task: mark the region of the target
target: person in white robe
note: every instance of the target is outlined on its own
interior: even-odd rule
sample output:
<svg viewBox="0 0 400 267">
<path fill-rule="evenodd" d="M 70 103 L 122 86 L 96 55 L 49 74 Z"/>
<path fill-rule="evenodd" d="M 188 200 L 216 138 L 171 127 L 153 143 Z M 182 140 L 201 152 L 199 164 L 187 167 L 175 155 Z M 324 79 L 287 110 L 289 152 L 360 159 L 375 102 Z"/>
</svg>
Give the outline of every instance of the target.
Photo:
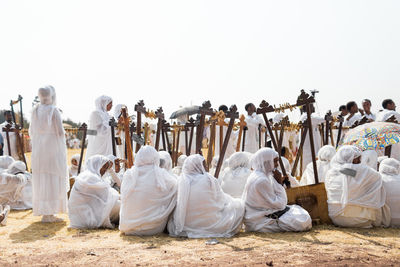
<svg viewBox="0 0 400 267">
<path fill-rule="evenodd" d="M 7 171 L 9 167 L 15 160 L 10 156 L 4 155 L 5 156 L 0 156 L 0 173 L 4 171 Z"/>
<path fill-rule="evenodd" d="M 3 151 L 4 155 L 7 155 L 12 157 L 16 160 L 20 160 L 20 158 L 18 154 L 17 140 L 17 136 L 15 132 L 9 132 L 8 134 L 9 138 L 7 141 L 7 136 L 6 131 L 2 131 L 7 125 L 11 125 L 11 129 L 15 129 L 16 125 L 15 124 L 12 120 L 12 115 L 11 111 L 5 111 L 4 114 L 5 118 L 4 122 L 0 124 L 0 134 L 2 135 L 3 139 Z M 9 140 L 11 154 L 9 154 L 8 142 Z"/>
<path fill-rule="evenodd" d="M 381 176 L 378 172 L 364 164 L 361 163 L 361 158 L 362 152 L 356 146 L 341 146 L 331 161 L 331 168 L 328 172 L 325 181 L 325 185 L 328 201 L 328 209 L 329 215 L 335 225 L 343 227 L 349 227 L 370 228 L 374 226 L 389 226 L 390 222 L 390 208 L 385 204 L 386 198 L 386 194 Z"/>
<path fill-rule="evenodd" d="M 169 153 L 165 151 L 160 151 L 158 152 L 160 159 L 160 168 L 162 168 L 172 173 L 172 168 L 173 162 L 172 164 L 172 159 Z"/>
<path fill-rule="evenodd" d="M 330 163 L 331 159 L 335 156 L 336 150 L 333 146 L 329 145 L 325 145 L 319 150 L 318 154 L 318 158 L 316 162 L 317 166 L 317 170 L 319 182 L 324 182 L 327 173 L 330 168 Z M 314 169 L 313 164 L 314 163 L 310 162 L 307 167 L 302 176 L 300 182 L 301 185 L 310 185 L 315 184 Z"/>
<path fill-rule="evenodd" d="M 372 104 L 370 100 L 368 99 L 363 99 L 362 103 L 363 111 L 363 117 L 367 118 L 368 122 L 372 122 L 376 120 L 376 116 L 375 114 L 371 112 L 371 108 Z"/>
<path fill-rule="evenodd" d="M 271 232 L 294 231 L 305 231 L 311 229 L 312 225 L 312 221 L 310 216 L 307 211 L 297 205 L 287 205 L 287 197 L 286 192 L 282 184 L 282 178 L 281 173 L 277 170 L 278 164 L 278 154 L 275 150 L 268 148 L 263 148 L 253 155 L 251 162 L 253 171 L 248 180 L 243 195 L 243 199 L 245 202 L 245 210 L 244 223 L 247 232 Z"/>
<path fill-rule="evenodd" d="M 69 178 L 74 178 L 78 175 L 78 171 L 80 156 L 80 154 L 74 154 L 71 158 L 71 164 L 68 169 L 69 174 Z"/>
<path fill-rule="evenodd" d="M 154 148 L 150 146 L 142 146 L 135 158 L 135 165 L 125 173 L 122 184 L 121 193 L 120 231 L 126 235 L 153 235 L 161 233 L 165 230 L 168 219 L 176 204 L 177 180 L 171 173 L 164 169 L 159 167 L 160 161 L 160 156 Z"/>
<path fill-rule="evenodd" d="M 221 186 L 224 192 L 230 195 L 235 198 L 241 198 L 248 178 L 251 174 L 250 163 L 248 155 L 246 152 L 235 152 L 227 161 L 228 167 L 224 169 L 219 179 L 221 182 Z"/>
<path fill-rule="evenodd" d="M 359 109 L 356 103 L 357 102 L 351 101 L 347 103 L 346 107 L 349 112 L 348 116 L 344 119 L 343 126 L 348 127 L 352 127 L 355 123 L 360 121 L 363 117 L 363 116 L 359 111 Z"/>
<path fill-rule="evenodd" d="M 112 154 L 112 149 L 111 128 L 109 124 L 111 117 L 108 112 L 112 107 L 112 98 L 104 95 L 97 98 L 95 102 L 96 110 L 91 113 L 89 121 L 88 130 L 95 130 L 97 135 L 88 135 L 88 144 L 85 159 L 89 159 L 92 155 L 102 155 L 106 156 Z"/>
<path fill-rule="evenodd" d="M 321 135 L 319 128 L 319 125 L 325 122 L 324 118 L 323 118 L 319 116 L 314 113 L 314 107 L 312 107 L 311 119 L 314 144 L 315 155 L 317 155 L 322 144 Z M 303 146 L 302 165 L 303 170 L 302 171 L 304 172 L 310 162 L 312 162 L 312 157 L 311 146 L 310 141 L 309 134 L 307 131 L 307 135 Z M 300 120 L 302 123 L 306 122 L 307 118 L 307 113 L 305 112 L 300 116 Z"/>
<path fill-rule="evenodd" d="M 65 135 L 60 112 L 56 106 L 56 94 L 53 86 L 47 86 L 39 89 L 38 95 L 41 102 L 33 109 L 29 131 L 32 145 L 32 153 L 31 157 L 32 161 L 33 211 L 33 216 L 38 216 L 43 215 L 42 222 L 55 222 L 63 220 L 54 216 L 55 214 L 67 212 L 67 192 L 69 189 L 69 185 L 67 161 L 67 152 Z"/>
<path fill-rule="evenodd" d="M 362 152 L 361 163 L 362 163 L 372 168 L 376 171 L 378 170 L 378 155 L 376 151 L 372 150 L 367 150 Z"/>
<path fill-rule="evenodd" d="M 176 176 L 180 176 L 182 172 L 182 168 L 184 163 L 187 158 L 187 156 L 185 155 L 180 155 L 178 158 L 177 162 L 177 166 L 172 169 L 172 173 L 176 175 Z"/>
<path fill-rule="evenodd" d="M 245 118 L 245 121 L 247 125 L 247 130 L 246 134 L 245 147 L 244 151 L 252 153 L 255 153 L 259 148 L 260 143 L 259 136 L 259 126 L 265 126 L 265 122 L 264 122 L 263 118 L 256 114 L 256 107 L 251 103 L 250 103 L 245 106 L 245 110 L 247 111 L 247 114 Z M 263 147 L 264 143 L 263 133 L 262 135 L 261 142 L 261 147 Z"/>
<path fill-rule="evenodd" d="M 400 161 L 392 158 L 388 158 L 383 160 L 380 165 L 379 170 L 380 174 L 382 175 L 383 185 L 385 189 L 386 193 L 386 203 L 389 207 L 391 212 L 391 218 L 390 227 L 400 227 L 400 183 Z"/>
<path fill-rule="evenodd" d="M 300 184 L 298 180 L 290 174 L 292 169 L 290 165 L 290 163 L 288 159 L 284 157 L 281 157 L 283 162 L 284 167 L 290 183 L 290 186 L 294 188 L 300 186 Z M 279 168 L 279 169 L 282 173 L 280 165 Z M 286 188 L 286 185 L 283 186 Z"/>
<path fill-rule="evenodd" d="M 177 205 L 168 223 L 168 230 L 170 235 L 175 237 L 179 236 L 193 238 L 224 237 L 231 237 L 240 231 L 244 212 L 244 206 L 242 200 L 233 198 L 229 195 L 223 192 L 216 178 L 206 172 L 204 167 L 205 161 L 201 155 L 196 154 L 188 157 L 184 164 L 182 174 L 178 179 Z"/>
<path fill-rule="evenodd" d="M 84 229 L 107 228 L 114 228 L 114 224 L 118 223 L 120 207 L 120 197 L 117 191 L 109 186 L 111 185 L 104 180 L 104 175 L 108 169 L 112 168 L 112 162 L 106 157 L 102 155 L 94 155 L 87 160 L 86 168 L 84 172 L 80 173 L 76 179 L 73 188 L 72 188 L 68 205 L 69 211 L 70 227 L 73 228 Z"/>
<path fill-rule="evenodd" d="M 120 189 L 122 182 L 123 177 L 125 172 L 122 170 L 121 165 L 121 160 L 115 156 L 113 155 L 108 155 L 108 158 L 113 164 L 112 168 L 109 168 L 106 173 L 105 176 L 104 180 L 106 180 L 111 186 L 113 188 L 118 192 L 120 192 Z"/>
<path fill-rule="evenodd" d="M 12 210 L 24 210 L 32 208 L 32 185 L 31 174 L 26 171 L 26 166 L 24 162 L 19 161 L 15 161 L 10 165 L 8 170 L 0 173 L 0 204 L 4 206 L 9 205 Z"/>
</svg>

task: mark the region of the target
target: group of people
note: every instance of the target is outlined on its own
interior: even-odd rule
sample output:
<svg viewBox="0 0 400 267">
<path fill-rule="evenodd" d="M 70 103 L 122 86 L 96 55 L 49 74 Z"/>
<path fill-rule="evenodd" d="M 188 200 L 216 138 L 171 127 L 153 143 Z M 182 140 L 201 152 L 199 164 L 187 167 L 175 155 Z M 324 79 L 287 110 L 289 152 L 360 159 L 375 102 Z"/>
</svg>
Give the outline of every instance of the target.
<svg viewBox="0 0 400 267">
<path fill-rule="evenodd" d="M 243 152 L 228 151 L 218 180 L 214 176 L 218 152 L 209 167 L 201 154 L 182 155 L 177 159 L 175 168 L 169 152 L 158 151 L 151 145 L 142 146 L 134 156 L 134 166 L 129 169 L 124 168 L 124 150 L 121 144 L 117 156 L 113 155 L 109 121 L 111 117 L 110 112 L 113 105 L 111 97 L 101 96 L 95 102 L 96 109 L 90 116 L 88 129 L 95 130 L 96 135 L 90 135 L 82 171 L 78 173 L 79 154 L 71 158 L 71 167 L 67 167 L 65 134 L 60 113 L 56 106 L 56 95 L 53 86 L 39 88 L 40 103 L 33 109 L 29 132 L 32 142 L 32 178 L 18 161 L 5 163 L 0 177 L 19 176 L 20 195 L 13 201 L 33 208 L 33 215 L 42 216 L 42 222 L 57 222 L 61 220 L 55 214 L 68 213 L 71 228 L 113 228 L 118 225 L 121 232 L 127 235 L 151 235 L 166 232 L 173 236 L 181 236 L 193 238 L 208 237 L 230 237 L 242 230 L 256 232 L 305 231 L 312 228 L 312 220 L 307 211 L 298 205 L 288 205 L 284 181 L 288 180 L 293 187 L 315 183 L 309 143 L 304 145 L 303 151 L 304 171 L 300 181 L 291 176 L 291 161 L 281 156 L 288 177 L 283 176 L 279 164 L 280 154 L 260 143 L 259 127 L 266 124 L 256 113 L 254 104 L 246 105 L 247 138 Z M 400 186 L 400 162 L 395 158 L 382 158 L 374 151 L 362 151 L 354 146 L 343 146 L 336 150 L 332 145 L 322 146 L 318 130 L 313 130 L 317 160 L 317 170 L 320 181 L 325 183 L 328 200 L 329 215 L 335 225 L 346 227 L 400 226 L 400 210 L 397 206 Z M 384 110 L 375 116 L 370 111 L 371 101 L 363 100 L 364 114 L 355 116 L 359 111 L 356 104 L 350 103 L 340 110 L 345 122 L 368 116 L 368 120 L 383 120 L 396 115 L 394 101 L 384 101 Z M 316 127 L 325 120 L 312 113 L 312 122 Z M 121 114 L 121 104 L 113 114 L 118 121 Z M 293 145 L 293 140 L 283 140 L 283 147 Z M 279 122 L 283 116 L 276 116 L 272 122 Z M 12 201 L 2 201 L 3 194 L 0 186 L 0 203 Z M 1 215 L 8 213 L 11 206 Z M 303 115 L 300 120 L 308 119 Z"/>
</svg>

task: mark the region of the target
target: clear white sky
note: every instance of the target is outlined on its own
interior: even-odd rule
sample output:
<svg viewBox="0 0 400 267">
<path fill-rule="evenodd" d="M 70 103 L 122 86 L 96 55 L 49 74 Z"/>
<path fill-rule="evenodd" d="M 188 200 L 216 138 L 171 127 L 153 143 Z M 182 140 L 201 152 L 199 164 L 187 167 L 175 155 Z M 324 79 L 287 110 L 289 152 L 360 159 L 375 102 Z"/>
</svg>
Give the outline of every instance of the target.
<svg viewBox="0 0 400 267">
<path fill-rule="evenodd" d="M 383 98 L 393 98 L 400 106 L 400 1 L 335 0 L 293 1 L 211 0 L 207 1 L 173 0 L 148 1 L 88 0 L 26 0 L 0 0 L 0 108 L 7 108 L 10 99 L 22 94 L 25 99 L 25 111 L 30 110 L 32 101 L 39 87 L 48 84 L 55 86 L 58 96 L 58 105 L 64 112 L 64 116 L 82 122 L 87 120 L 98 95 L 107 94 L 113 97 L 115 104 L 124 103 L 133 111 L 133 105 L 142 98 L 150 109 L 163 106 L 168 115 L 181 105 L 199 104 L 208 98 L 214 106 L 237 104 L 242 113 L 245 102 L 254 102 L 257 106 L 263 98 L 272 103 L 294 102 L 301 88 L 318 89 L 320 93 L 317 97 L 319 109 L 324 112 L 328 109 L 336 110 L 340 104 L 353 100 L 360 102 L 365 96 L 373 100 L 373 109 L 377 111 Z"/>
</svg>

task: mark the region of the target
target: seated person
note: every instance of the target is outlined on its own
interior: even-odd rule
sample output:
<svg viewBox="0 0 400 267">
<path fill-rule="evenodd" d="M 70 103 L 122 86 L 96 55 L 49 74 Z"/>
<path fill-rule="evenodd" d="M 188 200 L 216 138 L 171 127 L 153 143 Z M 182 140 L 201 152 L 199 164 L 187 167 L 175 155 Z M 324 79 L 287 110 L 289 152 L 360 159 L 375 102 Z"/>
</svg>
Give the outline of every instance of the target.
<svg viewBox="0 0 400 267">
<path fill-rule="evenodd" d="M 80 154 L 74 154 L 71 158 L 71 164 L 68 169 L 69 173 L 69 178 L 76 178 L 74 177 L 78 176 L 78 169 L 80 158 Z"/>
<path fill-rule="evenodd" d="M 235 198 L 241 198 L 242 194 L 248 178 L 251 174 L 249 158 L 246 152 L 235 152 L 227 161 L 228 167 L 223 171 L 220 177 L 221 186 L 224 192 L 230 195 Z"/>
<path fill-rule="evenodd" d="M 379 168 L 379 171 L 382 176 L 383 183 L 386 193 L 386 203 L 389 207 L 391 212 L 391 220 L 390 227 L 400 227 L 400 167 L 400 163 L 398 160 L 391 158 L 387 158 L 382 161 Z"/>
<path fill-rule="evenodd" d="M 156 150 L 151 146 L 143 146 L 136 155 L 134 167 L 128 170 L 124 176 L 121 188 L 121 206 L 120 231 L 127 235 L 152 235 L 162 233 L 165 229 L 168 219 L 176 204 L 176 198 L 177 184 L 176 177 L 165 169 L 159 167 L 160 163 L 160 157 Z"/>
<path fill-rule="evenodd" d="M 271 232 L 294 231 L 305 231 L 311 229 L 312 225 L 312 221 L 310 216 L 307 211 L 297 205 L 288 206 L 286 192 L 282 184 L 284 179 L 278 169 L 279 154 L 271 148 L 262 148 L 254 154 L 251 163 L 253 171 L 248 179 L 243 196 L 245 203 L 245 211 L 244 222 L 247 232 Z"/>
<path fill-rule="evenodd" d="M 286 173 L 288 176 L 288 177 L 290 184 L 291 187 L 296 187 L 300 186 L 300 184 L 298 180 L 294 177 L 291 174 L 291 168 L 290 163 L 288 159 L 284 157 L 281 157 L 281 158 L 283 162 Z M 279 165 L 279 169 L 281 172 L 281 168 Z M 283 186 L 286 188 L 286 185 Z"/>
<path fill-rule="evenodd" d="M 10 165 L 8 170 L 0 173 L 0 204 L 5 205 L 9 205 L 11 209 L 16 210 L 24 210 L 32 208 L 32 185 L 31 174 L 26 171 L 26 166 L 24 162 L 16 161 Z"/>
<path fill-rule="evenodd" d="M 197 154 L 188 157 L 185 162 L 183 167 L 182 174 L 178 179 L 177 205 L 168 223 L 168 231 L 171 236 L 180 236 L 192 238 L 225 237 L 231 237 L 240 231 L 244 212 L 244 207 L 242 201 L 234 198 L 223 192 L 216 178 L 206 172 L 205 167 L 205 160 L 201 155 Z"/>
<path fill-rule="evenodd" d="M 122 160 L 113 155 L 109 155 L 108 157 L 109 159 L 113 164 L 112 168 L 108 169 L 105 180 L 109 182 L 112 188 L 113 188 L 117 191 L 120 192 L 121 183 L 122 183 L 123 176 L 125 172 L 122 170 L 121 165 Z"/>
<path fill-rule="evenodd" d="M 361 163 L 362 163 L 372 168 L 376 171 L 379 169 L 377 169 L 378 165 L 378 155 L 376 151 L 372 150 L 367 150 L 362 152 Z"/>
<path fill-rule="evenodd" d="M 160 167 L 168 171 L 168 172 L 172 172 L 172 165 L 173 167 L 172 159 L 169 153 L 165 151 L 159 151 Z"/>
<path fill-rule="evenodd" d="M 330 168 L 330 162 L 336 152 L 336 150 L 333 146 L 329 145 L 325 145 L 319 150 L 318 154 L 318 158 L 316 162 L 319 182 L 324 182 L 327 173 Z M 304 172 L 300 181 L 301 186 L 302 185 L 308 185 L 315 184 L 314 169 L 313 164 L 312 162 L 307 165 L 307 166 Z"/>
<path fill-rule="evenodd" d="M 9 167 L 14 161 L 14 160 L 11 156 L 3 155 L 5 156 L 0 156 L 0 173 L 4 171 L 7 171 Z"/>
<path fill-rule="evenodd" d="M 180 176 L 181 174 L 183 165 L 185 160 L 186 160 L 187 156 L 185 155 L 180 155 L 178 158 L 177 162 L 177 166 L 172 169 L 173 174 L 177 175 L 175 176 Z"/>
<path fill-rule="evenodd" d="M 335 225 L 345 227 L 351 227 L 370 228 L 374 226 L 389 226 L 390 222 L 390 209 L 385 203 L 386 199 L 386 195 L 381 176 L 378 172 L 364 164 L 361 163 L 361 150 L 354 146 L 345 145 L 341 147 L 331 161 L 331 167 L 326 176 L 325 183 L 328 201 L 328 209 L 329 215 Z"/>
<path fill-rule="evenodd" d="M 120 206 L 119 195 L 117 191 L 110 186 L 103 178 L 108 169 L 112 168 L 112 163 L 107 157 L 100 155 L 94 155 L 89 158 L 86 163 L 86 170 L 78 175 L 72 188 L 68 205 L 69 211 L 70 226 L 73 228 L 98 228 L 102 227 L 109 228 L 114 228 L 113 223 L 118 223 Z"/>
</svg>

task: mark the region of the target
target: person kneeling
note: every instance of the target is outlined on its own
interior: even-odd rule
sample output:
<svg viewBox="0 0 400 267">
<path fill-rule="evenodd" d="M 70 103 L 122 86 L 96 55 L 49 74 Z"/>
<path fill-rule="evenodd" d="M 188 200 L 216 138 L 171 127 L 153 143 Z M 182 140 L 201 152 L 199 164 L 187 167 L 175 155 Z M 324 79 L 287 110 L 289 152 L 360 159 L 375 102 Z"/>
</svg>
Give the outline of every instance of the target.
<svg viewBox="0 0 400 267">
<path fill-rule="evenodd" d="M 206 172 L 204 165 L 204 158 L 199 154 L 188 156 L 183 166 L 182 174 L 178 179 L 178 184 L 177 203 L 176 208 L 168 223 L 168 231 L 171 236 L 180 236 L 192 238 L 221 237 L 230 237 L 237 233 L 241 228 L 244 211 L 244 207 L 242 201 L 234 198 L 223 192 L 216 178 Z"/>
<path fill-rule="evenodd" d="M 329 215 L 335 225 L 345 227 L 351 227 L 370 228 L 374 226 L 389 226 L 390 222 L 390 209 L 385 203 L 386 199 L 386 195 L 381 175 L 376 171 L 365 164 L 361 163 L 361 150 L 354 146 L 350 146 L 346 145 L 341 147 L 331 161 L 331 168 L 328 172 L 325 180 L 325 184 L 328 200 L 328 207 Z"/>
<path fill-rule="evenodd" d="M 127 235 L 152 235 L 162 233 L 166 226 L 168 219 L 176 204 L 177 181 L 173 174 L 166 170 L 160 167 L 160 157 L 158 152 L 151 146 L 144 146 L 138 152 L 135 159 L 135 166 L 127 171 L 124 176 L 121 187 L 121 206 L 120 231 Z"/>
<path fill-rule="evenodd" d="M 288 202 L 286 192 L 282 184 L 283 180 L 282 176 L 277 169 L 279 157 L 278 153 L 272 149 L 268 148 L 263 148 L 254 154 L 251 160 L 253 171 L 248 179 L 243 196 L 245 203 L 246 210 L 245 212 L 244 223 L 248 232 L 270 232 L 293 231 L 305 231 L 311 229 L 312 225 L 312 221 L 308 212 L 299 206 L 295 205 L 288 206 L 287 203 Z"/>
<path fill-rule="evenodd" d="M 70 226 L 73 228 L 98 228 L 102 227 L 109 228 L 114 228 L 113 223 L 118 223 L 120 206 L 119 195 L 115 189 L 111 188 L 110 184 L 103 180 L 103 176 L 113 165 L 111 161 L 106 157 L 101 155 L 94 155 L 87 160 L 86 166 L 86 170 L 78 175 L 72 189 L 68 206 L 69 210 Z"/>
</svg>

